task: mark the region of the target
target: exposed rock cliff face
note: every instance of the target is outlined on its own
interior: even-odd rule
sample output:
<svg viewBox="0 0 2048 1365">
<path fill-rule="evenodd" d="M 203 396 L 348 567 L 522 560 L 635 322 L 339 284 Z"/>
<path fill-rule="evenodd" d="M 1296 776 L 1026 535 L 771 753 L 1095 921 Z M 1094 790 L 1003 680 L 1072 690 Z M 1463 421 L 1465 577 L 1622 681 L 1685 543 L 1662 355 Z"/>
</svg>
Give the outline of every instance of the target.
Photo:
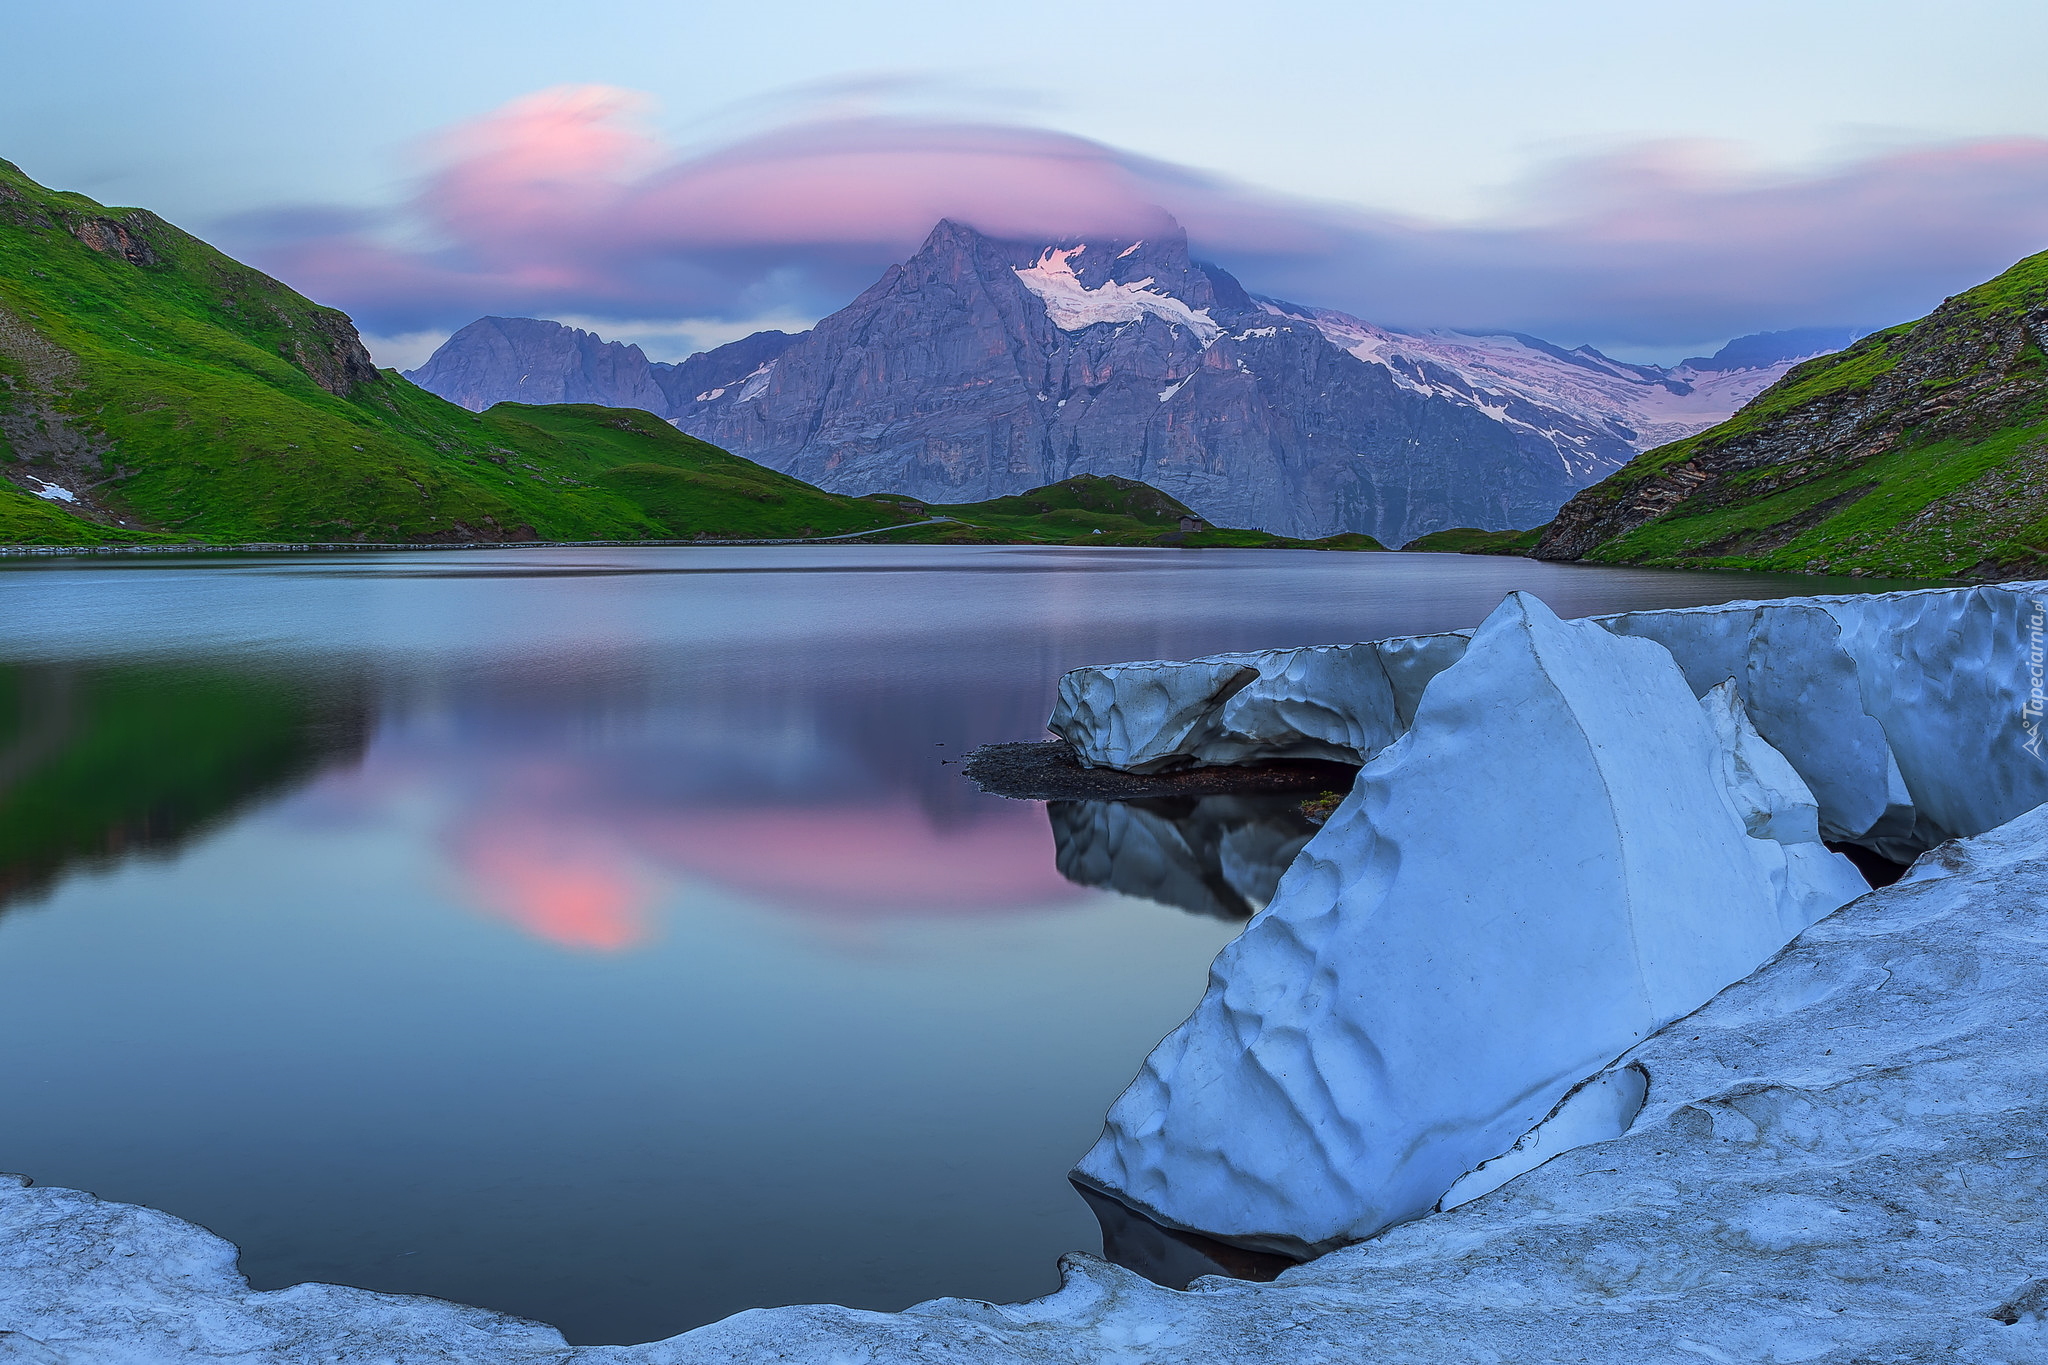
<svg viewBox="0 0 2048 1365">
<path fill-rule="evenodd" d="M 462 328 L 420 368 L 404 373 L 416 384 L 476 412 L 503 400 L 537 404 L 585 403 L 663 412 L 669 403 L 640 347 L 604 341 L 590 332 L 535 319 L 485 317 Z"/>
<path fill-rule="evenodd" d="M 1925 319 L 1864 338 L 1844 352 L 1803 363 L 1725 424 L 1647 453 L 1564 505 L 1533 553 L 1540 558 L 1784 568 L 1823 572 L 2014 577 L 2033 574 L 2048 557 L 2048 420 L 2048 252 L 1975 289 L 1950 299 Z"/>
<path fill-rule="evenodd" d="M 1001 242 L 949 221 L 937 227 L 918 253 L 812 331 L 793 338 L 767 332 L 647 373 L 669 396 L 667 412 L 683 430 L 837 492 L 897 492 L 932 502 L 979 501 L 1086 473 L 1123 476 L 1159 486 L 1214 522 L 1312 537 L 1357 530 L 1394 545 L 1448 525 L 1522 529 L 1542 523 L 1568 495 L 1646 446 L 1724 419 L 1816 338 L 1760 339 L 1740 355 L 1691 361 L 1676 369 L 1622 364 L 1587 348 L 1569 352 L 1527 336 L 1397 332 L 1336 312 L 1252 297 L 1226 272 L 1193 261 L 1178 229 L 1145 241 Z M 464 330 L 413 378 L 470 406 L 532 394 L 533 374 L 586 372 L 590 337 L 568 358 L 556 338 L 514 356 L 483 355 Z M 605 399 L 645 406 L 638 366 Z"/>
<path fill-rule="evenodd" d="M 1190 261 L 1183 235 L 1137 243 L 1004 243 L 944 222 L 915 256 L 767 364 L 677 414 L 678 427 L 812 482 L 846 492 L 894 491 L 933 501 L 960 502 L 998 496 L 1085 472 L 1143 480 L 1173 495 L 1212 521 L 1314 537 L 1354 529 L 1391 544 L 1444 524 L 1533 525 L 1580 481 L 1552 441 L 1513 433 L 1472 407 L 1435 401 L 1336 348 L 1311 321 L 1267 311 L 1225 273 Z M 1618 440 L 1594 473 L 1624 454 Z"/>
</svg>

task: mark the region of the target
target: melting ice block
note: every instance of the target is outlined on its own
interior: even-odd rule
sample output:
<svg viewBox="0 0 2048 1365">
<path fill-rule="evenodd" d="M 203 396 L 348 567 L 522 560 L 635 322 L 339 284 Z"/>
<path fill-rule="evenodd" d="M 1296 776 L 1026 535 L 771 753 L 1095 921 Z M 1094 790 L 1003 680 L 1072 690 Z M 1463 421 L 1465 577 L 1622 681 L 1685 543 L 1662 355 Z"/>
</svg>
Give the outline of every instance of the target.
<svg viewBox="0 0 2048 1365">
<path fill-rule="evenodd" d="M 1850 864 L 1818 845 L 1815 800 L 1791 767 L 1754 732 L 1731 686 L 1698 701 L 1666 648 L 1585 622 L 1560 622 L 1539 600 L 1514 594 L 1477 630 L 1463 656 L 1427 685 L 1408 731 L 1362 769 L 1353 791 L 1284 877 L 1273 902 L 1216 960 L 1208 991 L 1192 1017 L 1162 1043 L 1110 1113 L 1105 1133 L 1075 1174 L 1164 1223 L 1251 1247 L 1300 1254 L 1358 1239 L 1428 1211 L 1464 1173 L 1514 1147 L 1571 1089 L 1635 1043 L 1750 972 L 1809 924 L 1867 889 Z"/>
<path fill-rule="evenodd" d="M 1815 794 L 1825 837 L 1863 844 L 1902 862 L 1947 838 L 1980 834 L 2048 799 L 2048 764 L 2026 746 L 2029 651 L 2043 620 L 2048 584 L 2035 583 L 1794 599 L 1627 613 L 1594 619 L 1616 634 L 1653 640 L 1670 650 L 1697 695 L 1730 678 L 1759 732 L 1789 760 Z M 1356 644 L 1267 651 L 1181 663 L 1147 662 L 1078 669 L 1063 678 L 1050 729 L 1069 741 L 1084 764 L 1146 773 L 1191 764 L 1230 764 L 1285 757 L 1368 759 L 1405 730 L 1427 681 L 1462 655 L 1464 632 Z"/>
</svg>

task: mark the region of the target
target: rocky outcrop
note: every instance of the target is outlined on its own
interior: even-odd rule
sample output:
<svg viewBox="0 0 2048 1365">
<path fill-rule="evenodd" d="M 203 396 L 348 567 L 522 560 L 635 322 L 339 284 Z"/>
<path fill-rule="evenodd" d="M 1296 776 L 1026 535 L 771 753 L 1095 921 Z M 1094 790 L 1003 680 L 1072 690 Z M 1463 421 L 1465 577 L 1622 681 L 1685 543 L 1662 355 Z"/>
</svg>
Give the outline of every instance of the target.
<svg viewBox="0 0 2048 1365">
<path fill-rule="evenodd" d="M 1818 797 L 1824 834 L 1902 861 L 1947 838 L 1980 833 L 2048 798 L 2048 766 L 2026 742 L 2030 678 L 2025 662 L 2048 584 L 2015 584 L 1644 611 L 1593 619 L 1614 633 L 1653 640 L 1670 650 L 1697 695 L 1732 677 L 1744 707 L 1766 740 L 1783 753 Z M 1050 728 L 1067 740 L 1082 764 L 1143 772 L 1301 757 L 1356 761 L 1370 757 L 1406 730 L 1425 685 L 1464 653 L 1467 635 L 1449 633 L 1344 646 L 1317 646 L 1175 663 L 1143 662 L 1078 669 L 1063 677 Z"/>
<path fill-rule="evenodd" d="M 67 225 L 74 236 L 86 245 L 103 254 L 117 257 L 139 266 L 156 266 L 161 260 L 148 242 L 136 231 L 131 231 L 131 223 L 102 216 L 82 216 Z M 131 221 L 141 215 L 130 214 Z"/>
<path fill-rule="evenodd" d="M 484 317 L 461 329 L 420 368 L 404 373 L 414 383 L 475 412 L 501 401 L 541 404 L 584 403 L 665 413 L 669 402 L 640 347 L 605 341 L 587 331 L 535 319 Z"/>
<path fill-rule="evenodd" d="M 1753 970 L 1806 926 L 1867 889 L 1849 861 L 1821 847 L 1814 800 L 1792 769 L 1752 731 L 1727 686 L 1698 702 L 1666 649 L 1582 622 L 1562 623 L 1535 599 L 1514 594 L 1477 630 L 1463 656 L 1428 684 L 1411 728 L 1363 768 L 1351 793 L 1285 876 L 1271 906 L 1217 957 L 1203 1002 L 1148 1060 L 1075 1175 L 1165 1224 L 1256 1249 L 1306 1256 L 1426 1214 L 1464 1173 L 1509 1150 L 1577 1085 L 1644 1037 Z"/>
<path fill-rule="evenodd" d="M 1877 334 L 1794 369 L 1731 421 L 1645 455 L 1563 505 L 1532 554 L 1542 559 L 1643 559 L 1651 550 L 1616 545 L 1625 535 L 1659 521 L 1732 515 L 1660 549 L 1661 559 L 1755 557 L 1793 547 L 1837 514 L 1880 492 L 1889 499 L 1884 516 L 1813 544 L 1812 556 L 1796 566 L 1820 573 L 1892 559 L 1906 572 L 2013 577 L 2029 570 L 1999 551 L 2001 540 L 2022 537 L 2048 509 L 2048 491 L 2021 477 L 2005 479 L 2000 507 L 1969 506 L 1970 481 L 2011 458 L 2039 464 L 2039 449 L 1999 452 L 2001 459 L 1977 458 L 1945 478 L 1935 456 L 1906 489 L 1880 475 L 1885 456 L 1922 449 L 1974 447 L 2040 420 L 2048 394 L 2048 252 L 2025 260 L 1995 281 L 1947 300 L 1924 320 Z M 1823 490 L 1798 503 L 1771 504 L 1778 495 L 1810 486 Z"/>
<path fill-rule="evenodd" d="M 338 310 L 313 306 L 294 316 L 281 310 L 276 314 L 288 336 L 279 351 L 308 375 L 319 387 L 336 396 L 346 398 L 378 378 L 378 369 L 361 340 L 352 320 Z"/>
</svg>

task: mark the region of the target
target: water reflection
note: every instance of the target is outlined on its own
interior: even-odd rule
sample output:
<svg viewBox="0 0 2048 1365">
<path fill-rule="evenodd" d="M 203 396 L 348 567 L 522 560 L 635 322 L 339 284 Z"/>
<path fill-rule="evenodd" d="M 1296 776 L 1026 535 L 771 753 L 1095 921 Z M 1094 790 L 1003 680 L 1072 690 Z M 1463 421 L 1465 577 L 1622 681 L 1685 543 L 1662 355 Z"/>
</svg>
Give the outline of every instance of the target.
<svg viewBox="0 0 2048 1365">
<path fill-rule="evenodd" d="M 206 668 L 33 664 L 0 668 L 0 908 L 45 894 L 72 869 L 113 867 L 139 854 L 170 855 L 203 831 L 247 808 L 304 782 L 319 771 L 355 760 L 365 744 L 369 717 L 360 697 L 345 686 L 307 687 L 303 680 Z"/>
<path fill-rule="evenodd" d="M 1039 739 L 1060 672 L 1087 663 L 1360 638 L 1473 625 L 1514 586 L 1581 613 L 1813 588 L 1808 581 L 1599 570 L 1452 556 L 827 548 L 809 550 L 515 551 L 463 554 L 19 563 L 0 575 L 0 889 L 41 909 L 0 919 L 0 1090 L 32 1101 L 0 1108 L 0 1167 L 193 1218 L 243 1247 L 242 1269 L 262 1288 L 316 1279 L 476 1303 L 559 1324 L 576 1343 L 647 1340 L 757 1305 L 822 1301 L 889 1310 L 943 1294 L 1017 1301 L 1055 1288 L 1059 1254 L 1093 1241 L 1096 1223 L 1064 1177 L 1147 1052 L 1200 998 L 1205 968 L 1310 831 L 1287 798 L 1229 798 L 1053 812 L 977 793 L 951 761 L 987 741 Z M 1150 1233 L 1126 1224 L 1109 1239 L 1132 1258 Z"/>
<path fill-rule="evenodd" d="M 1101 887 L 1219 919 L 1237 921 L 1249 918 L 1269 902 L 1284 871 L 1318 828 L 1302 810 L 1309 793 L 1156 798 L 1125 801 L 1052 801 L 1047 806 L 1060 874 L 1079 885 Z"/>
<path fill-rule="evenodd" d="M 1274 1253 L 1251 1250 L 1159 1224 L 1109 1196 L 1077 1182 L 1074 1186 L 1099 1221 L 1104 1258 L 1169 1289 L 1184 1290 L 1197 1278 L 1210 1275 L 1268 1283 L 1299 1260 Z"/>
<path fill-rule="evenodd" d="M 1029 807 L 978 797 L 944 757 L 950 745 L 926 736 L 1006 723 L 1003 693 L 988 696 L 985 716 L 958 716 L 917 697 L 891 717 L 887 689 L 853 683 L 820 689 L 808 668 L 769 665 L 738 687 L 671 662 L 620 656 L 596 670 L 601 683 L 548 671 L 464 676 L 431 691 L 415 685 L 391 688 L 385 717 L 360 769 L 317 793 L 326 818 L 339 822 L 420 821 L 429 831 L 451 883 L 471 907 L 567 949 L 617 953 L 642 946 L 660 933 L 660 907 L 691 887 L 742 895 L 755 903 L 856 931 L 881 919 L 1044 908 L 1080 894 L 1050 864 L 1045 830 Z"/>
</svg>

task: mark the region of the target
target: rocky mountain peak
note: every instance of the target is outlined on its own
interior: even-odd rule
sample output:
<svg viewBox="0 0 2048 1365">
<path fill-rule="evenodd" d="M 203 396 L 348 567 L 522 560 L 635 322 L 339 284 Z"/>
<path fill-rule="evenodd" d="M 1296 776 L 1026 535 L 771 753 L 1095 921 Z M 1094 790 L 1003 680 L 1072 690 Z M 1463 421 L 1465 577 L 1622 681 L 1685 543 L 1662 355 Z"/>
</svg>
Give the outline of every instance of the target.
<svg viewBox="0 0 2048 1365">
<path fill-rule="evenodd" d="M 1045 298 L 1048 290 L 1067 295 L 1088 294 L 1106 302 L 1108 289 L 1124 293 L 1142 289 L 1176 299 L 1197 310 L 1216 305 L 1220 295 L 1213 277 L 1223 272 L 1194 263 L 1185 231 L 1167 217 L 1157 232 L 1138 238 L 1108 234 L 1070 236 L 1051 241 L 1001 238 L 951 219 L 942 220 L 901 270 L 912 278 L 934 275 L 958 279 L 964 269 L 991 278 L 1003 269 L 1019 275 L 1031 291 Z M 1254 306 L 1235 280 L 1229 280 L 1230 303 L 1242 310 Z"/>
<path fill-rule="evenodd" d="M 1660 437 L 1683 435 L 1725 417 L 1777 372 L 1743 369 L 1686 378 L 1517 335 L 1396 332 L 1344 314 L 1256 299 L 1226 271 L 1193 258 L 1186 231 L 1164 216 L 1144 233 L 1081 233 L 1050 240 L 997 236 L 954 218 L 937 222 L 918 250 L 806 334 L 759 334 L 654 371 L 666 407 L 621 392 L 611 402 L 654 408 L 687 432 L 831 490 L 963 503 L 1012 494 L 1085 473 L 1135 479 L 1161 488 L 1212 521 L 1314 536 L 1357 530 L 1394 545 L 1444 527 L 1523 528 L 1544 522 L 1566 498 Z M 492 362 L 501 397 L 531 398 L 538 377 L 579 370 L 584 360 L 541 346 Z M 441 375 L 420 382 L 463 403 L 477 400 Z"/>
</svg>

